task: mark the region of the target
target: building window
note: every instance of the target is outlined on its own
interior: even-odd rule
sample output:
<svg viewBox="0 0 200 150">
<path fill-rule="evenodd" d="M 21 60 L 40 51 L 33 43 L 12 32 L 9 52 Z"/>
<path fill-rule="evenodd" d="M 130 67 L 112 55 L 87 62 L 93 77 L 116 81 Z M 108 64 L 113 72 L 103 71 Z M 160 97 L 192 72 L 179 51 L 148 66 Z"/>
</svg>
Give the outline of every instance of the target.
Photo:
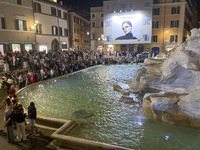
<svg viewBox="0 0 200 150">
<path fill-rule="evenodd" d="M 120 7 L 121 10 L 125 10 L 126 8 L 126 4 L 121 4 Z"/>
<path fill-rule="evenodd" d="M 175 28 L 179 27 L 179 20 L 172 20 L 170 26 L 171 28 Z"/>
<path fill-rule="evenodd" d="M 52 16 L 56 16 L 56 8 L 55 7 L 51 7 L 51 14 Z"/>
<path fill-rule="evenodd" d="M 95 22 L 92 22 L 92 27 L 95 27 Z"/>
<path fill-rule="evenodd" d="M 59 35 L 62 36 L 63 35 L 62 32 L 62 27 L 59 27 Z"/>
<path fill-rule="evenodd" d="M 63 12 L 63 17 L 66 21 L 68 17 L 66 12 Z"/>
<path fill-rule="evenodd" d="M 177 42 L 178 38 L 178 36 L 176 35 L 171 35 L 170 38 L 170 42 Z"/>
<path fill-rule="evenodd" d="M 20 5 L 22 5 L 22 0 L 17 0 L 17 4 Z"/>
<path fill-rule="evenodd" d="M 76 33 L 76 28 L 74 28 L 74 33 Z"/>
<path fill-rule="evenodd" d="M 110 42 L 111 41 L 111 37 L 110 36 L 106 36 L 106 42 Z"/>
<path fill-rule="evenodd" d="M 58 17 L 61 18 L 61 10 L 58 9 Z"/>
<path fill-rule="evenodd" d="M 52 35 L 57 35 L 58 34 L 58 30 L 56 26 L 52 26 Z"/>
<path fill-rule="evenodd" d="M 67 38 L 68 34 L 68 29 L 65 28 L 64 31 L 64 36 L 66 36 Z"/>
<path fill-rule="evenodd" d="M 95 14 L 92 14 L 92 18 L 95 18 Z"/>
<path fill-rule="evenodd" d="M 172 7 L 171 12 L 171 14 L 179 14 L 180 8 L 181 7 Z"/>
<path fill-rule="evenodd" d="M 42 32 L 42 24 L 37 24 L 36 29 L 36 33 L 37 33 L 41 34 Z"/>
<path fill-rule="evenodd" d="M 37 12 L 41 13 L 41 5 L 38 3 L 34 3 L 34 11 Z"/>
<path fill-rule="evenodd" d="M 159 8 L 153 8 L 153 15 L 159 15 Z"/>
<path fill-rule="evenodd" d="M 152 38 L 152 42 L 157 42 L 158 38 L 158 36 L 157 35 L 153 35 Z"/>
<path fill-rule="evenodd" d="M 144 7 L 150 7 L 150 2 L 145 2 L 144 5 Z"/>
<path fill-rule="evenodd" d="M 129 6 L 130 9 L 133 9 L 134 7 L 133 3 L 130 3 Z"/>
<path fill-rule="evenodd" d="M 62 44 L 62 49 L 67 49 L 67 44 Z"/>
<path fill-rule="evenodd" d="M 92 34 L 92 39 L 95 40 L 95 34 Z"/>
<path fill-rule="evenodd" d="M 101 14 L 101 17 L 104 17 L 104 14 Z"/>
<path fill-rule="evenodd" d="M 145 34 L 143 36 L 143 41 L 149 41 L 149 35 Z"/>
<path fill-rule="evenodd" d="M 152 28 L 159 28 L 159 21 L 153 21 L 152 24 Z"/>
<path fill-rule="evenodd" d="M 26 20 L 16 20 L 16 26 L 17 30 L 27 30 L 26 24 Z"/>
<path fill-rule="evenodd" d="M 103 27 L 103 22 L 101 22 L 101 27 Z"/>
<path fill-rule="evenodd" d="M 5 18 L 0 17 L 0 29 L 5 29 Z"/>
<path fill-rule="evenodd" d="M 110 6 L 108 4 L 106 7 L 107 12 L 108 11 L 110 10 Z"/>
<path fill-rule="evenodd" d="M 150 25 L 151 19 L 150 21 L 150 17 L 146 16 L 144 16 L 143 21 L 143 25 Z"/>
<path fill-rule="evenodd" d="M 153 0 L 153 4 L 159 4 L 159 0 Z"/>
</svg>

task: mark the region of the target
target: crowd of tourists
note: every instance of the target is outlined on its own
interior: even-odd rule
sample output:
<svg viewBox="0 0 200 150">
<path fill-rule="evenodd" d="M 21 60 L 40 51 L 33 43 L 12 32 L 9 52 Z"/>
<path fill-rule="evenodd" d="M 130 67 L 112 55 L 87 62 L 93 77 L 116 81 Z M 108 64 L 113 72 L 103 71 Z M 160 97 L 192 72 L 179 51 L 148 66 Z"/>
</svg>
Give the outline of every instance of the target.
<svg viewBox="0 0 200 150">
<path fill-rule="evenodd" d="M 29 51 L 29 53 L 26 52 L 22 53 L 17 53 L 14 55 L 7 54 L 4 56 L 4 60 L 8 63 L 10 68 L 16 67 L 16 70 L 19 65 L 24 63 L 26 65 L 24 71 L 19 71 L 11 74 L 7 73 L 6 72 L 5 77 L 2 84 L 2 87 L 7 87 L 8 90 L 12 84 L 16 85 L 15 86 L 16 90 L 18 90 L 23 87 L 36 82 L 47 79 L 55 77 L 80 70 L 92 66 L 103 63 L 103 58 L 102 54 L 91 51 L 86 52 L 80 51 L 49 51 L 48 53 L 44 52 L 39 52 Z"/>
</svg>

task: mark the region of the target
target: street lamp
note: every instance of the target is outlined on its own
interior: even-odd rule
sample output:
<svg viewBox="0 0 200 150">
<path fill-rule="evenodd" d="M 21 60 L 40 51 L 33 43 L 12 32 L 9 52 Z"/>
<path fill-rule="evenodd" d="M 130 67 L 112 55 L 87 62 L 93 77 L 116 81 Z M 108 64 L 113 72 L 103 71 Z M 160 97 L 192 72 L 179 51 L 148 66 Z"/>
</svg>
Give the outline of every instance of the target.
<svg viewBox="0 0 200 150">
<path fill-rule="evenodd" d="M 35 25 L 36 27 L 39 22 L 36 20 L 34 25 L 31 26 L 32 29 L 36 28 L 35 27 Z"/>
</svg>

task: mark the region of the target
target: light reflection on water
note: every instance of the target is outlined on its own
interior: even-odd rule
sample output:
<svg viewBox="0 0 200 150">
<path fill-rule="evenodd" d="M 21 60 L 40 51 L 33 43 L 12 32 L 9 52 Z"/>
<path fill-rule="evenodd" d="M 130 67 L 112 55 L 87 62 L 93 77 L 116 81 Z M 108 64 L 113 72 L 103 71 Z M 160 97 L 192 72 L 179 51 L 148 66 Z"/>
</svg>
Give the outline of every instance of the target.
<svg viewBox="0 0 200 150">
<path fill-rule="evenodd" d="M 147 116 L 142 109 L 142 107 L 137 105 L 130 105 L 119 102 L 121 94 L 113 90 L 112 84 L 118 84 L 126 88 L 125 82 L 132 80 L 135 73 L 140 67 L 136 65 L 114 65 L 112 66 L 100 66 L 83 71 L 67 78 L 57 80 L 45 85 L 40 85 L 38 88 L 23 95 L 24 99 L 23 103 L 25 103 L 27 108 L 30 101 L 34 101 L 38 110 L 38 113 L 44 116 L 54 117 L 72 120 L 82 123 L 71 135 L 77 137 L 88 139 L 135 149 L 152 150 L 162 150 L 160 149 L 169 150 L 173 149 L 194 150 L 199 150 L 200 146 L 199 141 L 200 141 L 199 130 L 179 127 L 163 123 L 152 119 Z M 82 118 L 74 116 L 74 112 L 78 111 L 82 112 L 86 111 L 90 114 L 89 118 Z M 141 97 L 141 95 L 131 94 L 132 97 L 136 98 Z"/>
</svg>

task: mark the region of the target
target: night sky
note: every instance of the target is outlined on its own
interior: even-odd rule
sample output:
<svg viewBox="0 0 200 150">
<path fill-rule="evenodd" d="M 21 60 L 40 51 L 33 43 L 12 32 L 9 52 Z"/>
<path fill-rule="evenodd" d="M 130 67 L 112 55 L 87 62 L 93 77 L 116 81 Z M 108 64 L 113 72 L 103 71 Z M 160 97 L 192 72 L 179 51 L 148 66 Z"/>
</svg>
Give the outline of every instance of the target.
<svg viewBox="0 0 200 150">
<path fill-rule="evenodd" d="M 62 0 L 64 4 L 68 6 L 69 7 L 71 6 L 73 8 L 83 10 L 89 11 L 90 10 L 90 6 L 91 7 L 103 6 L 103 1 L 106 1 L 104 0 Z M 57 0 L 59 1 L 61 0 Z"/>
</svg>

